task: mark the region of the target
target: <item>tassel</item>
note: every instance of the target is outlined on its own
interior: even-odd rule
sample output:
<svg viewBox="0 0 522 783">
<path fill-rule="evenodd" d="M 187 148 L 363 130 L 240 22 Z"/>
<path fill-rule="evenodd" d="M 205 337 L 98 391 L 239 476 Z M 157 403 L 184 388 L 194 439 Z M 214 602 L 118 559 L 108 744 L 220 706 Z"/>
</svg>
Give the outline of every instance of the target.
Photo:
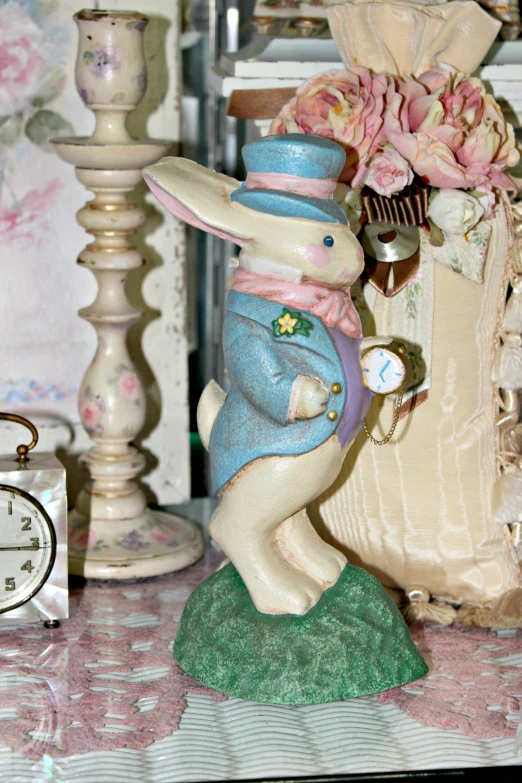
<svg viewBox="0 0 522 783">
<path fill-rule="evenodd" d="M 514 244 L 512 254 L 513 266 L 516 273 L 522 274 L 522 214 L 520 206 L 520 201 L 512 206 L 514 237 Z"/>
<path fill-rule="evenodd" d="M 507 332 L 522 333 L 522 294 L 516 290 L 514 290 L 507 302 L 502 324 L 504 330 Z"/>
<path fill-rule="evenodd" d="M 515 522 L 511 524 L 511 533 L 512 541 L 519 564 L 522 566 L 522 522 Z"/>
<path fill-rule="evenodd" d="M 520 396 L 518 391 L 502 389 L 501 394 L 502 403 L 500 411 L 497 416 L 496 421 L 497 426 L 504 434 L 508 431 L 513 429 L 517 423 L 520 411 Z M 518 449 L 506 449 L 515 451 Z"/>
<path fill-rule="evenodd" d="M 434 622 L 444 626 L 452 624 L 456 618 L 457 612 L 451 605 L 436 601 L 430 601 L 430 595 L 427 589 L 423 587 L 410 587 L 406 589 L 406 594 L 409 600 L 409 604 L 403 609 L 403 613 L 407 621 L 412 622 Z"/>
<path fill-rule="evenodd" d="M 493 619 L 509 624 L 513 627 L 518 627 L 522 626 L 522 588 L 515 588 L 502 596 L 492 608 Z"/>
<path fill-rule="evenodd" d="M 522 338 L 520 334 L 507 334 L 504 345 L 498 348 L 494 358 L 492 374 L 492 380 L 498 386 L 505 389 L 518 389 L 522 388 L 522 351 L 521 347 L 522 342 Z"/>
<path fill-rule="evenodd" d="M 517 628 L 522 627 L 522 588 L 516 588 L 502 595 L 492 607 L 482 606 L 474 607 L 462 607 L 457 614 L 457 622 L 466 626 L 472 626 L 486 628 Z"/>
<path fill-rule="evenodd" d="M 518 391 L 512 390 L 502 390 L 501 395 L 502 397 L 504 410 L 509 411 L 519 411 L 520 407 L 520 395 Z"/>
<path fill-rule="evenodd" d="M 522 424 L 516 424 L 503 433 L 503 447 L 505 451 L 522 455 Z M 510 415 L 516 415 L 515 413 Z"/>
<path fill-rule="evenodd" d="M 518 418 L 518 411 L 501 411 L 496 418 L 496 425 L 506 438 L 514 429 L 517 424 Z M 514 451 L 517 449 L 510 449 L 506 446 L 505 450 L 510 451 Z"/>
<path fill-rule="evenodd" d="M 497 481 L 493 488 L 493 517 L 495 521 L 500 524 L 510 524 L 518 520 L 522 510 L 522 471 L 516 471 L 514 472 L 504 472 Z"/>
<path fill-rule="evenodd" d="M 495 626 L 492 611 L 489 607 L 463 607 L 457 611 L 457 623 L 469 627 L 489 628 L 496 627 L 505 627 L 503 626 Z"/>
</svg>

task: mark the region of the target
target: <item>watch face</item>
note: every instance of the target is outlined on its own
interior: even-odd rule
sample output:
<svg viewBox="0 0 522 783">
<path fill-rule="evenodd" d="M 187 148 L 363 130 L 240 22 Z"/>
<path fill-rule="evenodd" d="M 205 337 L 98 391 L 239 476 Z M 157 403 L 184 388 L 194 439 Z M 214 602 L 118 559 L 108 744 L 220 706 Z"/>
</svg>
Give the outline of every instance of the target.
<svg viewBox="0 0 522 783">
<path fill-rule="evenodd" d="M 405 365 L 399 355 L 392 351 L 383 347 L 376 347 L 371 349 L 364 355 L 361 363 L 364 385 L 375 393 L 384 395 L 395 392 L 401 387 L 404 381 L 406 372 Z"/>
<path fill-rule="evenodd" d="M 39 502 L 28 494 L 14 487 L 0 485 L 0 614 L 13 609 L 29 601 L 46 582 L 52 569 L 56 552 L 56 538 L 51 520 Z"/>
</svg>

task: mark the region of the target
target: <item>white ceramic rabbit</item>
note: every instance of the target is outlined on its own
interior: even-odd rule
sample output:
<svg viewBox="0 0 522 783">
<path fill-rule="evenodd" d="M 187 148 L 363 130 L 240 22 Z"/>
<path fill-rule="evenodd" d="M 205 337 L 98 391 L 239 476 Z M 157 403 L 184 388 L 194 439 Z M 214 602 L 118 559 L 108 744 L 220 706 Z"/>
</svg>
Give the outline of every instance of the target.
<svg viewBox="0 0 522 783">
<path fill-rule="evenodd" d="M 305 507 L 332 484 L 339 472 L 345 455 L 361 426 L 373 393 L 363 384 L 360 362 L 361 325 L 348 291 L 363 269 L 363 251 L 332 196 L 346 155 L 339 145 L 317 136 L 291 134 L 264 138 L 246 145 L 243 154 L 249 176 L 244 184 L 181 158 L 166 158 L 143 172 L 151 191 L 170 212 L 192 225 L 240 245 L 239 266 L 228 298 L 224 332 L 224 351 L 232 389 L 227 396 L 213 380 L 205 388 L 198 407 L 198 423 L 201 439 L 210 452 L 213 485 L 223 498 L 210 526 L 211 534 L 239 571 L 258 611 L 270 614 L 305 614 L 338 579 L 347 561 L 344 555 L 322 540 L 311 525 Z M 372 338 L 364 344 L 383 344 L 390 340 Z"/>
</svg>

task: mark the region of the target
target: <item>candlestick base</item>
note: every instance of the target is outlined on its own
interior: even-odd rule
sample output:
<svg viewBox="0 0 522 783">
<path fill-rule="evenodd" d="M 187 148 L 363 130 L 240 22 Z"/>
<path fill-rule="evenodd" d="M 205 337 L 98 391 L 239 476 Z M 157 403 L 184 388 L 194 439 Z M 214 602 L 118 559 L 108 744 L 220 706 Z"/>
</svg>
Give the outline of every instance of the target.
<svg viewBox="0 0 522 783">
<path fill-rule="evenodd" d="M 204 552 L 204 543 L 200 529 L 192 522 L 176 515 L 149 509 L 136 518 L 122 520 L 106 519 L 88 519 L 75 509 L 69 516 L 69 572 L 75 575 L 96 579 L 128 579 L 158 576 L 185 568 L 198 560 Z"/>
</svg>

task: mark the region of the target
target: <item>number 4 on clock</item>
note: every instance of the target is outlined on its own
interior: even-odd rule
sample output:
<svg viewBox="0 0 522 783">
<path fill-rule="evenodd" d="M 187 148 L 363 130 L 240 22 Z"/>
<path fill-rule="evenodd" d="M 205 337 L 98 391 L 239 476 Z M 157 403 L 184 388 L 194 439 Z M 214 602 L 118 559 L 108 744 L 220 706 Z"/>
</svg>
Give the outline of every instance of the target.
<svg viewBox="0 0 522 783">
<path fill-rule="evenodd" d="M 21 568 L 21 570 L 25 570 L 26 571 L 30 574 L 34 568 L 32 565 L 31 560 L 29 560 L 25 562 Z"/>
</svg>

